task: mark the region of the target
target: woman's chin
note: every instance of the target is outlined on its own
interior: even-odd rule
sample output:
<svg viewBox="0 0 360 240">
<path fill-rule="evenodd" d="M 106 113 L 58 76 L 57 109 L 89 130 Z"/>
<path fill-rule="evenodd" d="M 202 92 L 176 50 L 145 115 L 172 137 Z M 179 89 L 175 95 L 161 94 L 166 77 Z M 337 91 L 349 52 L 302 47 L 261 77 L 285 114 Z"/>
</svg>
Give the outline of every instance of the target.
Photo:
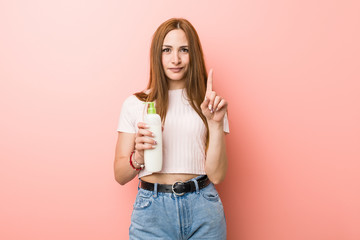
<svg viewBox="0 0 360 240">
<path fill-rule="evenodd" d="M 184 80 L 183 76 L 168 76 L 168 79 L 172 81 L 180 81 Z"/>
</svg>

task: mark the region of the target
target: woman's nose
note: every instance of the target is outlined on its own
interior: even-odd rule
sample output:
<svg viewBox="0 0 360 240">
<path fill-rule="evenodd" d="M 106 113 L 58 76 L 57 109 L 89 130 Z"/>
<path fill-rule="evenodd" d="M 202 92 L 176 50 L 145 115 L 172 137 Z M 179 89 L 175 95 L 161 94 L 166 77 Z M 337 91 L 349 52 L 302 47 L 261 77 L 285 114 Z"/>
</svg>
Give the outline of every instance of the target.
<svg viewBox="0 0 360 240">
<path fill-rule="evenodd" d="M 178 53 L 179 52 L 174 51 L 172 55 L 172 59 L 171 59 L 173 64 L 179 64 L 181 61 L 180 57 Z"/>
</svg>

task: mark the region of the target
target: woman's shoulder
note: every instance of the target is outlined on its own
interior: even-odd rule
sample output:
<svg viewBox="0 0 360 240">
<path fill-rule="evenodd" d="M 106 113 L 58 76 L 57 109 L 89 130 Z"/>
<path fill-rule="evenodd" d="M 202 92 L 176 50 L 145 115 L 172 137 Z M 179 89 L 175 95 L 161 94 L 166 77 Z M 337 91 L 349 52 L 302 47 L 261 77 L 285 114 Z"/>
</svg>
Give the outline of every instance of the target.
<svg viewBox="0 0 360 240">
<path fill-rule="evenodd" d="M 136 105 L 142 103 L 142 101 L 134 94 L 133 94 L 129 96 L 124 100 L 124 104 L 127 105 Z"/>
<path fill-rule="evenodd" d="M 141 105 L 145 103 L 145 101 L 141 100 L 141 95 L 142 93 L 147 94 L 150 92 L 146 90 L 139 92 L 129 95 L 124 101 L 124 105 L 131 106 L 138 105 L 142 104 Z"/>
</svg>

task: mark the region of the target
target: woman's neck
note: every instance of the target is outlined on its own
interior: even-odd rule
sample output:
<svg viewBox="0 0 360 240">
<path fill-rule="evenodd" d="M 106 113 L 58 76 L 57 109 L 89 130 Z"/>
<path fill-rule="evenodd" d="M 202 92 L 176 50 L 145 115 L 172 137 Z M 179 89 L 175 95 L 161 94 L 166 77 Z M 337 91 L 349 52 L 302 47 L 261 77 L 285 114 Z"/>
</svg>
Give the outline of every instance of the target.
<svg viewBox="0 0 360 240">
<path fill-rule="evenodd" d="M 170 80 L 169 78 L 168 82 L 169 80 L 169 90 L 174 90 L 181 89 L 185 88 L 185 79 L 183 80 Z"/>
</svg>

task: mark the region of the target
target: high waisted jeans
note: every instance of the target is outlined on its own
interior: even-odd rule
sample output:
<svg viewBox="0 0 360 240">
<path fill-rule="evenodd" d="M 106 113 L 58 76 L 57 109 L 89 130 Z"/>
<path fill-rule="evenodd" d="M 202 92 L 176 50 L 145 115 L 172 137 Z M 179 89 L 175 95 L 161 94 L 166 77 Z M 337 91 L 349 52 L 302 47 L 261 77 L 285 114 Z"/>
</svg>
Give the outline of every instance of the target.
<svg viewBox="0 0 360 240">
<path fill-rule="evenodd" d="M 131 224 L 129 230 L 129 236 L 131 240 L 165 239 L 173 240 L 196 239 L 219 240 L 226 239 L 226 222 L 222 203 L 217 191 L 211 182 L 207 187 L 196 191 L 192 193 L 187 193 L 181 196 L 177 196 L 172 193 L 165 193 L 146 190 L 139 188 L 135 202 L 131 218 Z M 194 182 L 197 187 L 197 179 L 202 176 L 189 180 Z"/>
</svg>

